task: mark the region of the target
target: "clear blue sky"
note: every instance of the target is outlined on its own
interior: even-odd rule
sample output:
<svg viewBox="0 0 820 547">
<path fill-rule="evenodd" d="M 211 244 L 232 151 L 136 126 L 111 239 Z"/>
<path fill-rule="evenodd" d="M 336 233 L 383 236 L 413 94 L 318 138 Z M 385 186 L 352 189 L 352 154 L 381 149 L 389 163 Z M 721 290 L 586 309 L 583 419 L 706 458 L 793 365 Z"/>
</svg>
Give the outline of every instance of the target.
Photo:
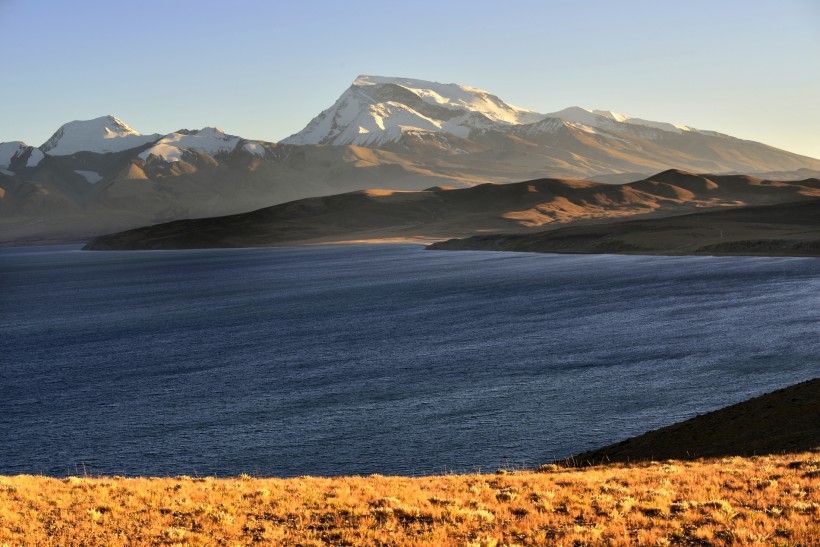
<svg viewBox="0 0 820 547">
<path fill-rule="evenodd" d="M 0 141 L 21 140 L 39 146 L 64 122 L 113 114 L 144 134 L 215 125 L 244 137 L 277 141 L 301 129 L 311 118 L 333 103 L 358 74 L 402 76 L 481 87 L 517 105 L 548 113 L 572 105 L 612 110 L 634 116 L 712 129 L 820 158 L 820 0 L 592 1 L 577 2 L 453 0 L 264 1 L 142 0 L 135 2 L 76 0 L 0 0 Z"/>
</svg>

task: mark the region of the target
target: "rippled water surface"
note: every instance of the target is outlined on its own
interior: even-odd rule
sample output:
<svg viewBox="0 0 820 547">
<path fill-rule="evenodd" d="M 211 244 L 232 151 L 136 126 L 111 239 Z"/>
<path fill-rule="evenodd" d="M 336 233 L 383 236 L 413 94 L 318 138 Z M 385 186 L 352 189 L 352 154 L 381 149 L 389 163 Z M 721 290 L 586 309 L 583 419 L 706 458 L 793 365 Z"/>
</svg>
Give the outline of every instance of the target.
<svg viewBox="0 0 820 547">
<path fill-rule="evenodd" d="M 249 473 L 263 475 L 413 474 L 529 466 L 582 451 L 816 376 L 820 367 L 820 265 L 819 259 L 597 256 L 426 251 L 416 245 L 154 252 L 83 252 L 68 246 L 0 250 L 0 474 L 35 473 L 65 475 L 84 465 L 92 473 L 156 475 Z"/>
</svg>

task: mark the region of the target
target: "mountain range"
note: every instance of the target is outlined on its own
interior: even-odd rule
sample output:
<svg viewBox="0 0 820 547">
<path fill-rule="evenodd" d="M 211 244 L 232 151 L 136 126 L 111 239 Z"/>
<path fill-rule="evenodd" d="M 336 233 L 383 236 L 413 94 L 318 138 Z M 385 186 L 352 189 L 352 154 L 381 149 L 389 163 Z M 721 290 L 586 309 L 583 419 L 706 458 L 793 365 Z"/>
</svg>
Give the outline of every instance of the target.
<svg viewBox="0 0 820 547">
<path fill-rule="evenodd" d="M 0 244 L 79 241 L 104 233 L 173 220 L 240 213 L 295 200 L 374 188 L 403 191 L 420 190 L 433 186 L 464 188 L 491 182 L 505 183 L 549 177 L 621 182 L 643 180 L 649 174 L 673 167 L 698 172 L 758 174 L 778 172 L 777 179 L 804 179 L 820 174 L 820 160 L 707 130 L 635 118 L 613 112 L 572 107 L 546 114 L 513 106 L 486 91 L 457 84 L 441 84 L 414 79 L 359 76 L 334 104 L 308 123 L 303 130 L 277 143 L 246 139 L 212 127 L 143 136 L 114 116 L 66 123 L 39 148 L 19 141 L 0 143 Z"/>
</svg>

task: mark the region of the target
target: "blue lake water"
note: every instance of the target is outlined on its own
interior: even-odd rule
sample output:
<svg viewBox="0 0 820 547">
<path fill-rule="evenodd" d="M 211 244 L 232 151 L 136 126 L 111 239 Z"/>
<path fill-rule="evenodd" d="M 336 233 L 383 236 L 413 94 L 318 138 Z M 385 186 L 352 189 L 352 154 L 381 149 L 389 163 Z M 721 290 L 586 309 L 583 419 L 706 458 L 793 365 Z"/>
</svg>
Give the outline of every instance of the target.
<svg viewBox="0 0 820 547">
<path fill-rule="evenodd" d="M 42 473 L 60 476 L 77 472 L 134 475 L 258 475 L 423 474 L 532 466 L 589 449 L 819 375 L 820 362 L 820 260 L 800 258 L 635 257 L 427 251 L 414 245 L 138 252 L 82 252 L 75 246 L 0 249 L 0 474 Z"/>
</svg>

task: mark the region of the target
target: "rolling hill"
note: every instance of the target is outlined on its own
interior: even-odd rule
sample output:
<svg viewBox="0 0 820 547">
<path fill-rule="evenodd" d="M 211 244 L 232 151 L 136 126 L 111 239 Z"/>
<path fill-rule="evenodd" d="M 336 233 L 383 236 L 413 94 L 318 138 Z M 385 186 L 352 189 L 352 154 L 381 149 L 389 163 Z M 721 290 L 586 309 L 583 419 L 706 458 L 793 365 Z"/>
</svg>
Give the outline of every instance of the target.
<svg viewBox="0 0 820 547">
<path fill-rule="evenodd" d="M 434 243 L 428 247 L 434 250 L 485 250 L 531 252 L 654 254 L 672 255 L 820 256 L 820 199 L 810 201 L 745 207 L 690 214 L 664 218 L 611 222 L 594 226 L 575 226 L 537 233 L 480 235 Z"/>
<path fill-rule="evenodd" d="M 641 181 L 620 185 L 561 179 L 542 179 L 512 184 L 487 184 L 461 189 L 435 187 L 423 191 L 407 192 L 370 190 L 296 201 L 237 215 L 177 221 L 99 237 L 88 243 L 86 249 L 153 249 L 262 246 L 395 239 L 400 238 L 421 241 L 437 240 L 476 234 L 531 232 L 568 223 L 592 223 L 621 218 L 679 215 L 709 208 L 784 203 L 820 198 L 820 179 L 793 182 L 769 181 L 743 176 L 697 175 L 679 171 L 665 171 Z"/>
</svg>

